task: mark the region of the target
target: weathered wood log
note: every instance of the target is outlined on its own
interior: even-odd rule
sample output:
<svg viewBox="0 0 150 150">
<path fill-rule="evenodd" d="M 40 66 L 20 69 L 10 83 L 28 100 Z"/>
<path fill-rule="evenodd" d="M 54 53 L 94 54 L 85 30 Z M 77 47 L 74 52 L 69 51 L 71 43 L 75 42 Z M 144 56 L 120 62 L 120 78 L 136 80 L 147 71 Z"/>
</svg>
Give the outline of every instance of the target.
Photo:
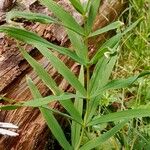
<svg viewBox="0 0 150 150">
<path fill-rule="evenodd" d="M 4 11 L 8 10 L 12 7 L 16 0 L 1 0 L 0 3 L 0 11 Z"/>
<path fill-rule="evenodd" d="M 26 83 L 25 76 L 28 75 L 30 76 L 40 91 L 43 96 L 49 95 L 51 93 L 49 90 L 42 82 L 26 61 L 22 57 L 15 45 L 15 41 L 9 38 L 5 37 L 0 40 L 0 94 L 5 94 L 6 97 L 14 99 L 18 101 L 23 100 L 28 100 L 32 98 L 31 94 L 28 87 Z M 12 111 L 0 111 L 0 121 L 5 122 L 11 122 L 19 126 L 19 131 L 18 129 L 19 136 L 14 138 L 15 137 L 8 137 L 0 136 L 0 150 L 40 150 L 44 149 L 49 131 L 38 109 L 29 108 L 25 107 Z M 125 5 L 124 1 L 120 0 L 112 0 L 110 1 L 104 0 L 101 6 L 94 25 L 93 30 L 100 28 L 106 25 L 112 21 L 117 19 L 117 18 L 123 10 Z M 59 27 L 55 25 L 42 25 L 37 23 L 27 28 L 36 32 L 48 40 L 59 44 L 63 46 L 63 45 L 70 46 L 65 32 L 62 27 Z M 40 55 L 37 50 L 32 47 L 28 45 L 25 45 L 26 48 L 38 62 L 40 62 L 49 73 L 55 80 L 61 89 L 66 90 L 73 90 L 70 86 L 57 72 L 45 58 Z M 79 68 L 78 65 L 68 58 L 68 57 L 55 53 L 61 60 L 65 62 L 68 66 L 74 73 L 78 73 Z M 103 35 L 94 40 L 90 39 L 89 44 L 89 49 L 94 52 L 96 49 L 96 43 L 99 43 L 104 37 Z M 57 109 L 62 109 L 58 103 L 51 103 L 50 106 Z M 61 37 L 59 34 L 61 31 Z"/>
</svg>

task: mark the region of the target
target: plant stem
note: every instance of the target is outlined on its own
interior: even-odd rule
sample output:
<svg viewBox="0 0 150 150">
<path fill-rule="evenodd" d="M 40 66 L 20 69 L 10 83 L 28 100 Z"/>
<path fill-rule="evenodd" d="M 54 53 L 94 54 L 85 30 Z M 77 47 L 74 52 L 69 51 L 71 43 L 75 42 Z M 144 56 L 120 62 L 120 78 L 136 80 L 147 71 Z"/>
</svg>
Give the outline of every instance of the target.
<svg viewBox="0 0 150 150">
<path fill-rule="evenodd" d="M 83 126 L 82 129 L 80 137 L 78 144 L 75 149 L 76 150 L 78 150 L 81 144 L 84 133 L 85 128 Z"/>
<path fill-rule="evenodd" d="M 86 126 L 88 116 L 89 104 L 90 97 L 89 94 L 89 87 L 90 75 L 89 66 L 87 66 L 86 69 L 86 82 L 87 86 L 86 84 L 87 91 L 86 106 L 86 110 L 83 123 L 82 129 L 80 137 L 78 144 L 75 149 L 76 150 L 78 150 L 81 144 L 84 134 L 84 133 Z"/>
<path fill-rule="evenodd" d="M 88 115 L 89 105 L 90 96 L 89 94 L 89 90 L 90 76 L 90 69 L 89 71 L 90 66 L 88 65 L 84 66 L 86 67 L 86 89 L 87 93 L 86 100 L 86 109 L 85 113 L 82 127 L 81 132 L 80 138 L 78 143 L 76 147 L 75 146 L 75 150 L 78 150 L 80 147 L 84 134 L 86 127 Z M 85 45 L 88 47 L 88 38 L 87 40 L 88 35 L 84 36 L 86 37 L 82 37 Z M 86 14 L 83 15 L 84 23 L 85 23 L 87 19 Z M 87 52 L 86 56 L 87 62 L 89 62 L 88 49 Z M 86 8 L 87 10 L 90 3 L 90 0 L 88 0 L 88 2 Z"/>
</svg>

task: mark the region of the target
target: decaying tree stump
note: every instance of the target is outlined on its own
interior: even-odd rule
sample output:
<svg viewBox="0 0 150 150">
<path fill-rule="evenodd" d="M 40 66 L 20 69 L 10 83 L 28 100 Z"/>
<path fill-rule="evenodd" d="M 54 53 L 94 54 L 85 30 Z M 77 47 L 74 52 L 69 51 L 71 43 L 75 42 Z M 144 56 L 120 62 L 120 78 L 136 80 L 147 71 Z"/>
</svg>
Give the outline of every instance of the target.
<svg viewBox="0 0 150 150">
<path fill-rule="evenodd" d="M 19 52 L 15 45 L 15 41 L 7 37 L 2 37 L 0 40 L 0 94 L 5 94 L 6 97 L 14 99 L 18 101 L 23 100 L 28 100 L 32 98 L 31 94 L 25 80 L 26 75 L 30 76 L 40 91 L 43 96 L 49 95 L 51 93 L 47 87 L 43 83 L 29 65 L 24 59 Z M 44 149 L 49 131 L 38 109 L 26 107 L 11 111 L 0 111 L 0 121 L 5 122 L 10 122 L 15 124 L 19 126 L 19 131 L 18 129 L 19 137 L 10 137 L 0 136 L 0 150 L 40 150 Z M 104 26 L 113 21 L 117 19 L 121 12 L 123 11 L 125 3 L 121 0 L 113 0 L 109 1 L 105 0 L 102 3 L 93 28 L 95 30 Z M 38 23 L 26 25 L 27 28 L 38 33 L 41 36 L 48 40 L 63 46 L 64 45 L 69 47 L 70 45 L 66 34 L 63 28 L 55 25 L 42 25 Z M 64 80 L 44 57 L 35 49 L 29 45 L 23 45 L 39 63 L 40 62 L 49 73 L 55 80 L 61 89 L 66 90 L 73 90 L 68 83 Z M 69 66 L 74 73 L 78 73 L 79 66 L 67 57 L 59 54 L 56 52 L 55 54 L 64 62 Z M 94 40 L 89 41 L 89 49 L 92 49 L 92 51 L 96 51 L 96 43 L 99 43 L 103 38 L 104 40 L 104 35 L 103 35 Z M 61 110 L 62 109 L 58 103 L 55 102 L 50 104 L 51 107 Z M 39 4 L 39 9 L 44 9 Z M 64 2 L 58 2 L 64 5 Z M 80 21 L 79 17 L 77 21 Z"/>
</svg>

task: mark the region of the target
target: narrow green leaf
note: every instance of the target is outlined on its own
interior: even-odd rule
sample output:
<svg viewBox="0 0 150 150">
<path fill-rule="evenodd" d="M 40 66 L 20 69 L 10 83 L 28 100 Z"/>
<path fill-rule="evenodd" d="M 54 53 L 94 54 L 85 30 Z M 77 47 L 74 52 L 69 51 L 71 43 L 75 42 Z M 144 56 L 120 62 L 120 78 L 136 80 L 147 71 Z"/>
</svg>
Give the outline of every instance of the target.
<svg viewBox="0 0 150 150">
<path fill-rule="evenodd" d="M 124 35 L 136 27 L 140 22 L 143 18 L 144 17 L 140 18 L 128 27 L 124 30 L 122 34 Z"/>
<path fill-rule="evenodd" d="M 98 49 L 96 53 L 93 57 L 90 62 L 90 64 L 96 64 L 99 59 L 103 56 L 104 56 L 104 53 L 108 51 L 110 50 L 108 49 L 112 49 L 116 48 L 116 47 L 119 43 L 123 35 L 120 33 L 118 33 L 118 34 L 114 36 L 108 40 Z"/>
<path fill-rule="evenodd" d="M 58 95 L 62 94 L 62 92 L 57 86 L 55 82 L 51 77 L 40 64 L 36 62 L 36 60 L 31 57 L 24 49 L 20 48 L 21 51 L 24 57 L 34 69 L 38 75 L 49 88 L 50 88 L 54 95 Z M 62 100 L 64 101 L 60 101 L 60 102 L 62 105 L 68 112 L 73 118 L 79 122 L 82 122 L 82 119 L 79 113 L 75 108 L 71 100 Z"/>
<path fill-rule="evenodd" d="M 83 8 L 81 3 L 80 0 L 69 0 L 74 7 L 79 13 L 84 14 L 84 8 Z"/>
<path fill-rule="evenodd" d="M 70 30 L 67 30 L 69 38 L 71 41 L 73 47 L 76 53 L 83 61 L 84 62 L 86 62 L 87 61 L 88 49 L 86 45 L 84 43 L 83 38 L 79 35 Z"/>
<path fill-rule="evenodd" d="M 101 94 L 104 90 L 115 89 L 125 88 L 129 86 L 135 82 L 137 80 L 142 77 L 146 75 L 149 75 L 150 73 L 150 71 L 146 71 L 144 72 L 143 72 L 138 75 L 131 77 L 130 77 L 126 79 L 119 79 L 113 80 L 108 83 L 103 87 L 94 93 L 91 97 L 95 97 Z"/>
<path fill-rule="evenodd" d="M 67 119 L 74 120 L 74 121 L 79 123 L 80 125 L 80 122 L 79 122 L 73 118 L 69 115 L 65 113 L 59 111 L 48 106 L 40 106 L 43 108 L 47 109 L 56 114 L 66 118 Z"/>
<path fill-rule="evenodd" d="M 51 131 L 60 144 L 64 149 L 65 150 L 73 150 L 73 149 L 70 144 L 67 140 L 59 124 L 52 113 L 53 112 L 46 110 L 48 109 L 40 108 L 41 111 L 43 116 L 45 119 L 48 125 L 48 126 L 51 130 Z"/>
<path fill-rule="evenodd" d="M 33 21 L 43 23 L 45 24 L 56 23 L 58 24 L 59 22 L 55 19 L 49 16 L 43 15 L 45 14 L 35 13 L 23 11 L 11 11 L 7 13 L 6 18 L 7 21 L 18 18 L 24 18 L 24 19 Z"/>
<path fill-rule="evenodd" d="M 59 124 L 50 110 L 40 107 L 39 108 L 48 126 L 51 130 L 51 131 L 62 147 L 66 150 L 72 150 L 72 148 L 68 141 L 67 140 L 64 134 L 62 129 L 61 128 Z M 42 98 L 41 94 L 40 93 L 37 88 L 32 81 L 32 79 L 31 81 L 28 77 L 28 84 L 33 96 L 35 99 Z"/>
<path fill-rule="evenodd" d="M 22 106 L 20 105 L 1 105 L 0 108 L 0 110 L 14 110 L 19 108 L 20 107 Z"/>
<path fill-rule="evenodd" d="M 102 34 L 103 33 L 108 32 L 108 31 L 116 29 L 123 25 L 123 23 L 119 21 L 118 21 L 111 23 L 108 25 L 95 31 L 96 32 L 93 32 L 88 36 L 91 37 Z"/>
<path fill-rule="evenodd" d="M 89 35 L 90 31 L 91 32 L 93 24 L 97 14 L 99 8 L 100 2 L 100 0 L 92 0 L 91 2 L 90 9 L 88 14 L 88 18 L 86 23 L 85 26 L 86 30 L 86 34 Z"/>
<path fill-rule="evenodd" d="M 83 120 L 82 121 L 82 117 L 74 106 L 71 100 L 62 100 L 64 101 L 60 101 L 60 104 L 64 107 L 74 120 L 75 120 L 79 123 L 82 124 Z"/>
<path fill-rule="evenodd" d="M 82 61 L 82 59 L 78 57 L 75 53 L 76 52 L 72 52 L 70 49 L 58 46 L 47 41 L 36 34 L 32 32 L 30 32 L 26 30 L 10 26 L 7 26 L 3 25 L 5 26 L 0 26 L 0 32 L 3 32 L 12 37 L 16 39 L 27 43 L 32 45 L 36 47 L 36 44 L 40 44 L 41 46 L 50 48 L 55 50 L 62 54 L 69 56 L 69 57 L 78 62 L 82 64 L 86 64 Z"/>
<path fill-rule="evenodd" d="M 71 128 L 71 138 L 72 144 L 74 148 L 76 147 L 79 141 L 81 130 L 81 125 L 74 121 L 72 121 Z M 74 105 L 76 109 L 77 109 L 81 116 L 82 116 L 83 108 L 83 99 L 81 98 L 76 98 L 74 102 Z M 84 69 L 82 65 L 81 67 L 79 76 L 79 80 L 82 84 L 83 86 L 84 84 Z"/>
<path fill-rule="evenodd" d="M 73 149 L 70 144 L 67 140 L 59 124 L 53 115 L 52 112 L 47 110 L 43 108 L 40 108 L 41 111 L 43 116 L 44 116 L 45 119 L 48 125 L 48 126 L 51 130 L 51 131 L 60 144 L 64 149 L 65 150 L 73 150 Z"/>
<path fill-rule="evenodd" d="M 124 30 L 123 33 L 119 33 L 108 40 L 99 48 L 93 58 L 91 59 L 90 64 L 95 64 L 99 59 L 108 49 L 109 48 L 113 48 L 116 44 L 120 42 L 120 41 L 123 36 L 124 35 L 136 27 L 141 20 L 143 18 L 141 18 L 139 19 L 131 25 Z"/>
<path fill-rule="evenodd" d="M 86 2 L 86 0 L 82 0 L 81 2 L 85 12 L 85 14 L 89 14 L 88 13 L 90 9 L 91 4 L 91 0 L 87 0 Z"/>
<path fill-rule="evenodd" d="M 129 121 L 124 121 L 115 126 L 110 130 L 96 138 L 91 140 L 81 147 L 79 150 L 90 150 L 95 148 L 101 145 L 102 144 L 117 133 L 122 127 L 123 129 L 123 126 Z"/>
<path fill-rule="evenodd" d="M 22 105 L 24 106 L 37 107 L 38 107 L 49 104 L 50 103 L 56 101 L 68 100 L 69 102 L 69 99 L 77 97 L 75 94 L 64 93 L 58 96 L 53 95 L 38 99 L 36 99 L 24 102 L 23 103 Z"/>
<path fill-rule="evenodd" d="M 116 56 L 112 56 L 109 58 L 102 57 L 98 62 L 95 67 L 94 72 L 93 70 L 93 74 L 90 81 L 90 93 L 91 99 L 89 103 L 89 108 L 88 113 L 89 111 L 88 120 L 89 122 L 93 116 L 94 115 L 98 105 L 99 105 L 99 101 L 102 93 L 98 92 L 100 94 L 96 97 L 97 96 L 93 97 L 93 94 L 97 92 L 99 88 L 101 89 L 102 87 L 106 85 L 108 81 L 111 74 L 113 68 L 117 59 L 117 54 Z"/>
<path fill-rule="evenodd" d="M 117 55 L 115 56 L 113 56 L 109 58 L 104 57 L 100 59 L 96 65 L 91 78 L 90 83 L 90 92 L 91 94 L 95 93 L 98 89 L 103 87 L 108 81 L 111 74 L 113 68 L 117 59 Z"/>
<path fill-rule="evenodd" d="M 58 19 L 62 21 L 66 28 L 67 27 L 69 29 L 70 29 L 77 33 L 81 35 L 84 35 L 84 31 L 82 27 L 77 23 L 73 17 L 60 6 L 55 2 L 52 0 L 41 0 L 41 3 L 45 5 L 47 8 L 48 6 L 48 9 L 54 13 Z"/>
<path fill-rule="evenodd" d="M 49 88 L 54 94 L 58 94 L 59 93 L 60 95 L 60 91 L 59 88 L 58 88 L 56 83 L 55 82 L 52 78 L 42 66 L 42 65 L 38 63 L 35 59 L 30 56 L 24 49 L 20 47 L 20 50 L 23 55 L 23 56 L 33 68 L 38 75 L 42 80 Z"/>
<path fill-rule="evenodd" d="M 90 84 L 90 93 L 94 93 L 96 89 L 100 86 L 104 86 L 105 83 L 104 81 L 103 78 L 105 78 L 105 69 L 109 61 L 110 60 L 104 57 L 102 58 L 101 58 L 98 62 L 95 67 L 91 78 L 90 82 L 89 86 Z M 103 84 L 99 84 L 102 82 L 100 81 L 104 82 Z"/>
<path fill-rule="evenodd" d="M 90 120 L 95 112 L 98 104 L 99 104 L 99 100 L 102 94 L 105 90 L 114 89 L 123 88 L 127 87 L 137 80 L 137 79 L 142 77 L 146 75 L 149 75 L 150 73 L 149 71 L 146 71 L 136 76 L 130 77 L 126 79 L 114 80 L 111 81 L 104 86 L 99 89 L 100 90 L 95 91 L 95 92 L 92 96 L 91 94 L 91 99 L 90 106 L 91 108 L 88 121 L 90 121 Z"/>
<path fill-rule="evenodd" d="M 109 122 L 115 121 L 119 121 L 125 119 L 130 119 L 138 117 L 138 118 L 141 117 L 149 117 L 150 115 L 150 108 L 146 109 L 131 109 L 118 112 L 112 113 L 98 117 L 98 118 L 92 120 L 92 121 L 88 123 L 88 126 L 92 126 L 98 124 Z"/>
<path fill-rule="evenodd" d="M 76 76 L 72 73 L 66 65 L 50 51 L 46 48 L 41 47 L 43 46 L 37 45 L 38 50 L 46 57 L 57 70 L 72 86 L 84 96 L 86 96 L 86 91 L 82 84 L 79 81 Z"/>
</svg>

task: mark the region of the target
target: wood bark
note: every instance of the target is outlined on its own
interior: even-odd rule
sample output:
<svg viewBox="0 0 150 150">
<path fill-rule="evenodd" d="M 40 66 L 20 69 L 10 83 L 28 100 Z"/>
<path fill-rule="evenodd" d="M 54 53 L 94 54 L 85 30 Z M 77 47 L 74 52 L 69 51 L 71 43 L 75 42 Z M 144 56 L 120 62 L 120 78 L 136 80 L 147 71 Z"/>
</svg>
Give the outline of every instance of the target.
<svg viewBox="0 0 150 150">
<path fill-rule="evenodd" d="M 24 59 L 21 55 L 16 46 L 15 41 L 8 37 L 4 37 L 0 39 L 0 94 L 2 94 L 9 98 L 16 99 L 17 101 L 33 99 L 26 83 L 26 75 L 30 76 L 40 91 L 43 96 L 51 94 L 51 92 L 43 83 L 29 65 Z M 43 150 L 46 144 L 49 131 L 38 109 L 26 107 L 11 111 L 0 111 L 0 122 L 10 122 L 15 124 L 19 126 L 19 131 L 18 129 L 19 137 L 10 137 L 0 136 L 0 150 Z M 118 17 L 124 9 L 125 5 L 125 2 L 121 0 L 113 0 L 109 1 L 105 0 L 102 3 L 94 25 L 93 30 L 100 28 L 117 19 Z M 58 44 L 64 46 L 64 45 L 70 47 L 70 44 L 67 37 L 65 30 L 61 27 L 54 25 L 42 25 L 38 23 L 27 25 L 26 23 L 26 28 L 38 33 L 41 36 L 50 41 Z M 73 90 L 68 83 L 64 80 L 44 57 L 35 49 L 29 45 L 23 45 L 27 50 L 38 62 L 44 66 L 44 67 L 55 80 L 60 88 L 65 91 L 69 90 L 71 91 Z M 66 56 L 59 54 L 55 52 L 56 56 L 58 56 L 61 60 L 67 64 L 70 69 L 76 74 L 78 74 L 79 66 Z M 92 52 L 96 52 L 96 45 L 100 42 L 105 39 L 103 34 L 95 39 L 91 39 L 89 42 L 89 50 L 92 50 Z M 51 107 L 57 109 L 62 110 L 62 108 L 59 104 L 55 102 L 50 104 Z M 39 9 L 41 10 L 44 8 L 39 5 Z M 60 4 L 65 5 L 61 0 Z M 79 17 L 77 21 L 80 21 Z"/>
</svg>

